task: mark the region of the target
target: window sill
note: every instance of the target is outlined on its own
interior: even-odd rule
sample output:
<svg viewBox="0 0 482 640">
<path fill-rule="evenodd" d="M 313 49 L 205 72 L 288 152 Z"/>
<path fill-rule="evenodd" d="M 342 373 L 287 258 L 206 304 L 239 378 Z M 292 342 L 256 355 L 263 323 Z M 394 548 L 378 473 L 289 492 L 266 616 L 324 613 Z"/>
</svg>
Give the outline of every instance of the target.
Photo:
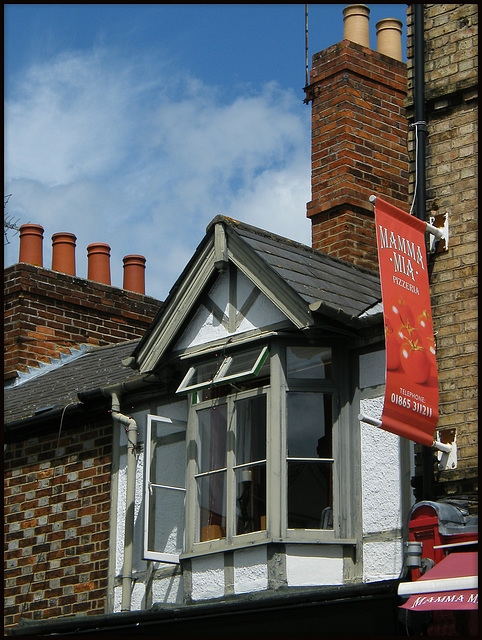
<svg viewBox="0 0 482 640">
<path fill-rule="evenodd" d="M 293 530 L 292 532 L 288 532 L 287 536 L 283 538 L 270 537 L 266 534 L 249 534 L 249 540 L 247 536 L 243 536 L 238 539 L 229 542 L 225 539 L 221 539 L 205 542 L 195 543 L 193 551 L 180 554 L 180 561 L 213 554 L 242 550 L 273 543 L 280 544 L 300 544 L 331 545 L 355 546 L 359 543 L 356 539 L 340 538 L 336 538 L 333 532 L 323 531 L 321 536 L 319 531 L 309 531 L 297 533 Z"/>
</svg>

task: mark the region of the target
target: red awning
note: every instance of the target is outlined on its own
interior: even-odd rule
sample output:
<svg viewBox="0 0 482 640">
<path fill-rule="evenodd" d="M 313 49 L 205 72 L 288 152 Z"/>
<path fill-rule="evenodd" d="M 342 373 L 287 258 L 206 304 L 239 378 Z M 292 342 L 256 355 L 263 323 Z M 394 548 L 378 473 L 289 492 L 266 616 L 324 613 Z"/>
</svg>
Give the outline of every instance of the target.
<svg viewBox="0 0 482 640">
<path fill-rule="evenodd" d="M 478 608 L 478 552 L 465 552 L 463 553 L 453 553 L 447 556 L 440 562 L 414 582 L 400 583 L 398 593 L 401 597 L 410 596 L 408 601 L 400 607 L 414 611 L 455 610 L 474 610 Z"/>
</svg>

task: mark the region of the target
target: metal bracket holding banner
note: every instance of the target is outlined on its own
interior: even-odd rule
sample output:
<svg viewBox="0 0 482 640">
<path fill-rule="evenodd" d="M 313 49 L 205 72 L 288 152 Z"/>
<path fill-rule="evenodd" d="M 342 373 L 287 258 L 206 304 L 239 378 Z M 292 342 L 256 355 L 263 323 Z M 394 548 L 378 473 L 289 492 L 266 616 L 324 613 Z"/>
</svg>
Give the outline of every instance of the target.
<svg viewBox="0 0 482 640">
<path fill-rule="evenodd" d="M 430 217 L 430 223 L 426 223 L 426 231 L 430 233 L 430 253 L 433 253 L 448 250 L 449 237 L 448 214 L 443 214 Z M 375 205 L 376 199 L 376 195 L 370 195 L 369 200 L 371 204 Z M 440 246 L 439 242 L 443 240 L 444 241 Z"/>
<path fill-rule="evenodd" d="M 443 251 L 448 251 L 449 241 L 449 236 L 448 213 L 430 217 L 430 224 L 427 225 L 427 230 L 430 234 L 430 245 L 429 250 L 431 254 L 435 253 L 439 253 Z M 435 228 L 438 232 L 438 234 L 434 233 Z"/>
<path fill-rule="evenodd" d="M 447 444 L 451 446 L 451 451 L 449 452 L 438 450 L 437 455 L 440 470 L 448 470 L 457 468 L 457 457 L 456 434 L 456 428 L 451 429 L 442 429 L 437 431 L 436 440 L 439 443 Z"/>
<path fill-rule="evenodd" d="M 455 438 L 453 444 L 442 443 L 438 434 L 437 435 L 437 440 L 434 440 L 432 446 L 438 451 L 439 469 L 443 470 L 456 468 L 457 464 Z M 358 420 L 379 428 L 383 427 L 380 419 L 361 413 L 358 416 Z"/>
</svg>

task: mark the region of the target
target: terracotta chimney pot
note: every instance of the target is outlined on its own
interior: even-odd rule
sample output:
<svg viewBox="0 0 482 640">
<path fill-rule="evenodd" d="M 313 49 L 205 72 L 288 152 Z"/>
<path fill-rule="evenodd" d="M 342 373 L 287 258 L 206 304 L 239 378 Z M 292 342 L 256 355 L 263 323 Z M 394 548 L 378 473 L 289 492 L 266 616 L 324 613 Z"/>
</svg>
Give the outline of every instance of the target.
<svg viewBox="0 0 482 640">
<path fill-rule="evenodd" d="M 28 223 L 21 226 L 20 229 L 20 237 L 19 262 L 30 264 L 42 267 L 43 265 L 43 236 L 44 230 L 42 226 Z"/>
<path fill-rule="evenodd" d="M 361 4 L 352 4 L 347 6 L 343 9 L 344 21 L 344 39 L 360 44 L 365 47 L 370 48 L 369 35 L 369 16 L 370 10 L 367 5 Z"/>
<path fill-rule="evenodd" d="M 87 246 L 88 266 L 88 272 L 87 276 L 89 280 L 109 285 L 111 284 L 110 277 L 110 246 L 103 243 L 93 243 Z"/>
<path fill-rule="evenodd" d="M 139 255 L 128 255 L 123 258 L 124 270 L 123 289 L 135 292 L 142 294 L 145 294 L 145 268 L 146 258 Z"/>
<path fill-rule="evenodd" d="M 60 232 L 52 235 L 52 270 L 62 273 L 75 276 L 75 255 L 76 237 L 74 234 L 66 232 Z"/>
<path fill-rule="evenodd" d="M 402 28 L 402 23 L 399 19 L 392 18 L 381 19 L 376 25 L 377 33 L 377 52 L 381 53 L 397 60 L 402 61 L 402 48 L 401 44 Z"/>
</svg>

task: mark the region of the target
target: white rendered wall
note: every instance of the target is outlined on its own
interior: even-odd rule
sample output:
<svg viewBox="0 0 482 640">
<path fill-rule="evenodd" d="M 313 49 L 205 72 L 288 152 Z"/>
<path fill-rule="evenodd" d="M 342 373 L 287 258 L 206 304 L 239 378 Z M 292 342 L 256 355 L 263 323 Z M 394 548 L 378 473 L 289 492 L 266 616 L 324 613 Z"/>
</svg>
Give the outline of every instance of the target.
<svg viewBox="0 0 482 640">
<path fill-rule="evenodd" d="M 341 545 L 313 545 L 304 544 L 300 545 L 286 545 L 286 566 L 288 586 L 306 586 L 339 585 L 343 584 L 343 551 Z"/>
<path fill-rule="evenodd" d="M 236 594 L 264 590 L 268 588 L 267 554 L 265 545 L 248 549 L 234 552 L 234 591 Z"/>
<path fill-rule="evenodd" d="M 142 610 L 156 602 L 175 603 L 183 603 L 183 587 L 178 565 L 153 562 L 149 563 L 143 559 L 144 513 L 144 445 L 136 455 L 136 480 L 134 513 L 133 574 L 135 578 L 132 589 L 131 610 Z M 117 479 L 116 540 L 115 545 L 115 574 L 117 581 L 114 590 L 114 612 L 121 612 L 122 589 L 120 581 L 123 572 L 125 527 L 127 464 L 127 436 L 122 425 L 119 432 L 120 449 L 119 468 Z M 154 407 L 149 410 L 139 411 L 132 414 L 138 428 L 137 443 L 141 445 L 145 443 L 147 414 L 165 415 L 167 410 L 170 417 L 186 420 L 187 410 L 181 401 L 167 407 Z M 154 572 L 151 591 L 146 591 L 147 570 Z M 185 466 L 186 462 L 184 457 L 177 463 Z M 161 569 L 162 576 L 157 576 L 154 571 Z"/>
<path fill-rule="evenodd" d="M 224 572 L 224 553 L 212 555 L 192 559 L 192 600 L 198 600 L 216 598 L 224 596 L 225 587 Z"/>
<path fill-rule="evenodd" d="M 219 339 L 226 338 L 231 335 L 223 324 L 218 321 L 206 307 L 200 305 L 192 320 L 175 346 L 175 350 L 196 346 Z M 286 320 L 286 316 L 269 301 L 261 292 L 252 306 L 248 311 L 235 332 L 236 334 L 271 325 Z M 227 316 L 229 312 L 229 278 L 227 271 L 219 276 L 209 293 L 210 297 L 223 312 Z M 239 310 L 255 287 L 248 278 L 238 270 L 237 277 L 237 309 Z"/>
<path fill-rule="evenodd" d="M 367 582 L 397 578 L 401 570 L 403 559 L 403 547 L 402 530 L 404 514 L 402 508 L 402 438 L 377 427 L 361 422 L 361 456 L 363 543 L 363 580 Z M 372 354 L 366 354 L 360 358 L 360 390 L 385 384 L 385 351 L 379 351 Z M 380 420 L 383 411 L 384 395 L 377 395 L 360 400 L 360 412 Z"/>
</svg>

